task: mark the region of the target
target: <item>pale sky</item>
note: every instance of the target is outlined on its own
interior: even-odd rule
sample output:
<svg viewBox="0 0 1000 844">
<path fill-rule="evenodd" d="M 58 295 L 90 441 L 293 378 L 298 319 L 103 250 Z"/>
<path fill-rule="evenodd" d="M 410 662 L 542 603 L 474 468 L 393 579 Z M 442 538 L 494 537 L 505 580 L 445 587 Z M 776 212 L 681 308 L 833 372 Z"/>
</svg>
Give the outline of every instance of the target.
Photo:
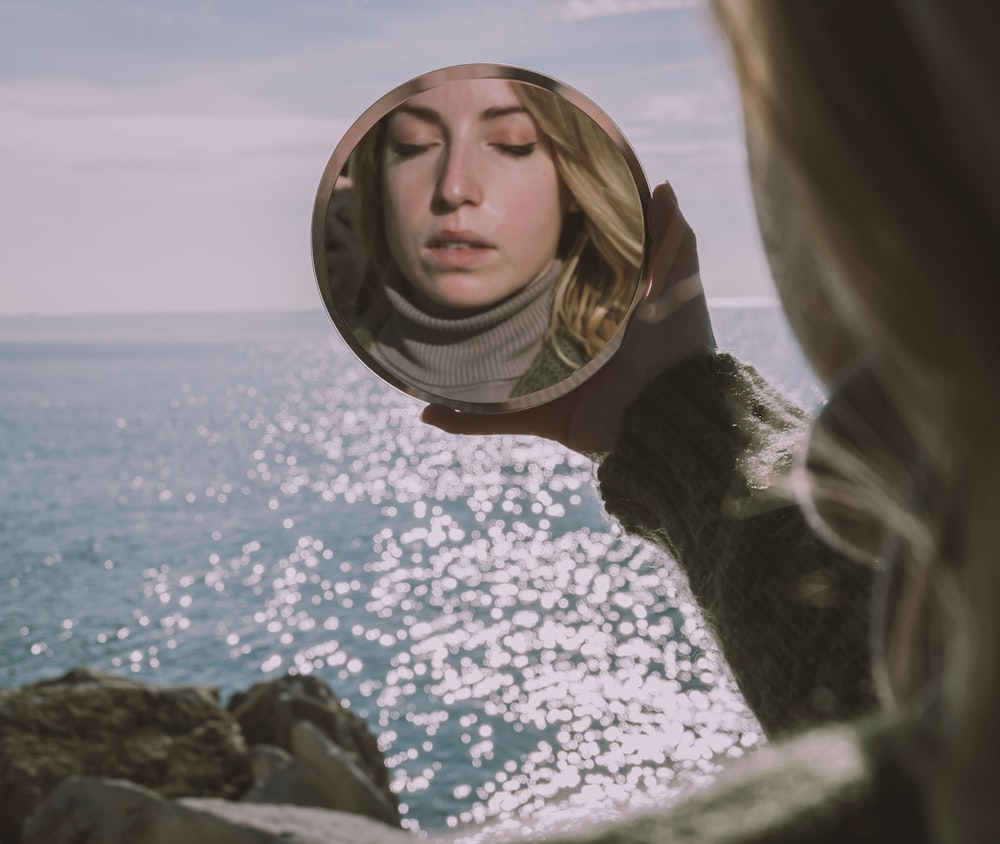
<svg viewBox="0 0 1000 844">
<path fill-rule="evenodd" d="M 177 0 L 0 0 L 0 315 L 292 310 L 321 308 L 309 248 L 310 217 L 319 179 L 333 148 L 350 123 L 380 95 L 422 72 L 455 64 L 484 61 L 519 65 L 551 75 L 580 90 L 608 112 L 633 144 L 651 184 L 670 178 L 698 235 L 704 282 L 712 298 L 773 295 L 752 217 L 735 86 L 707 12 L 697 0 Z"/>
</svg>

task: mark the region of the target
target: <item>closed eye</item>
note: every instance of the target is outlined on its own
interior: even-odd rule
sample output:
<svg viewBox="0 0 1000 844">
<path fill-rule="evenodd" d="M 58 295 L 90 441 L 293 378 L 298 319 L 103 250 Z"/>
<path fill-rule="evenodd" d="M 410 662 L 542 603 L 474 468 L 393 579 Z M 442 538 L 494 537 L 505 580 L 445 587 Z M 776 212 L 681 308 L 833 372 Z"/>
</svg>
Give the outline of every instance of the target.
<svg viewBox="0 0 1000 844">
<path fill-rule="evenodd" d="M 394 140 L 390 142 L 390 148 L 392 152 L 397 158 L 406 159 L 413 158 L 425 152 L 430 148 L 431 144 L 413 144 Z"/>
<path fill-rule="evenodd" d="M 495 145 L 503 154 L 516 158 L 521 158 L 526 157 L 532 154 L 537 146 L 537 142 L 532 142 L 523 144 L 507 144 L 499 143 Z"/>
</svg>

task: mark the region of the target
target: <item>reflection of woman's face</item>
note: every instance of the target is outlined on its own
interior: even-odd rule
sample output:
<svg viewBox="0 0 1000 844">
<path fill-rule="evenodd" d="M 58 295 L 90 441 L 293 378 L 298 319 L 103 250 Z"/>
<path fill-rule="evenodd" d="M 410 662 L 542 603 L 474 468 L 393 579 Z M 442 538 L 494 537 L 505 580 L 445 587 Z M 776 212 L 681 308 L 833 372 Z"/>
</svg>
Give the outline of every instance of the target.
<svg viewBox="0 0 1000 844">
<path fill-rule="evenodd" d="M 451 82 L 412 97 L 389 117 L 382 161 L 386 235 L 393 259 L 411 284 L 419 303 L 433 313 L 490 306 L 540 278 L 554 261 L 565 209 L 564 194 L 548 141 L 519 100 L 511 82 L 485 79 Z"/>
</svg>

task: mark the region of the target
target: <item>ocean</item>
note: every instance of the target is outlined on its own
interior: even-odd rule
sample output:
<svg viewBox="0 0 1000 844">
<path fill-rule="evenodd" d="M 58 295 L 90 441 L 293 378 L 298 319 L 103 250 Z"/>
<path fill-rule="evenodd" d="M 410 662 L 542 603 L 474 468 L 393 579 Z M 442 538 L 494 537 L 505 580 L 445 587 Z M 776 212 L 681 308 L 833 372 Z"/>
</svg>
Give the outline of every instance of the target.
<svg viewBox="0 0 1000 844">
<path fill-rule="evenodd" d="M 671 560 L 619 530 L 605 515 L 586 458 L 531 437 L 454 438 L 419 423 L 420 403 L 383 384 L 354 359 L 321 312 L 276 314 L 2 318 L 0 337 L 0 687 L 15 687 L 83 665 L 156 683 L 217 685 L 223 697 L 284 672 L 312 673 L 324 679 L 378 736 L 409 829 L 419 832 L 509 830 L 580 815 L 611 818 L 628 806 L 671 799 L 762 740 Z M 712 314 L 720 346 L 735 351 L 808 405 L 821 399 L 776 306 L 718 305 Z"/>
</svg>

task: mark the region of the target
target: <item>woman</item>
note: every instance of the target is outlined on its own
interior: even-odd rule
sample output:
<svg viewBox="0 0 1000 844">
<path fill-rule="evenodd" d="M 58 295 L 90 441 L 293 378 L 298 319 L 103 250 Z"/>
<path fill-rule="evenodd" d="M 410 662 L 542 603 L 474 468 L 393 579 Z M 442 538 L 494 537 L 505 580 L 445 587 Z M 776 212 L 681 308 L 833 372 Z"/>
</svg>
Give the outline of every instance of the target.
<svg viewBox="0 0 1000 844">
<path fill-rule="evenodd" d="M 362 232 L 371 258 L 369 300 L 358 315 L 359 335 L 383 365 L 429 392 L 469 401 L 497 402 L 541 390 L 564 379 L 598 353 L 616 332 L 633 301 L 642 255 L 642 210 L 634 181 L 618 149 L 590 118 L 558 96 L 530 85 L 497 79 L 452 81 L 412 96 L 379 122 L 354 150 L 349 167 Z M 594 220 L 616 220 L 613 227 L 596 226 Z"/>
<path fill-rule="evenodd" d="M 691 259 L 695 247 L 668 187 L 654 191 L 652 289 L 613 361 L 594 380 L 550 406 L 488 419 L 428 407 L 424 420 L 456 433 L 527 432 L 549 436 L 583 452 L 603 454 L 598 480 L 609 511 L 631 530 L 669 549 L 682 564 L 750 704 L 775 742 L 725 772 L 714 786 L 665 814 L 620 825 L 595 838 L 746 842 L 891 841 L 1000 842 L 1000 512 L 1000 447 L 995 419 L 1000 418 L 1000 334 L 994 324 L 1000 218 L 1000 64 L 994 42 L 1000 27 L 1000 6 L 951 0 L 717 0 L 715 10 L 730 44 L 741 86 L 758 218 L 784 308 L 806 356 L 832 394 L 804 449 L 796 441 L 809 422 L 746 366 L 715 350 L 703 297 L 676 284 L 678 255 Z M 802 509 L 788 505 L 790 496 L 805 489 Z"/>
</svg>

